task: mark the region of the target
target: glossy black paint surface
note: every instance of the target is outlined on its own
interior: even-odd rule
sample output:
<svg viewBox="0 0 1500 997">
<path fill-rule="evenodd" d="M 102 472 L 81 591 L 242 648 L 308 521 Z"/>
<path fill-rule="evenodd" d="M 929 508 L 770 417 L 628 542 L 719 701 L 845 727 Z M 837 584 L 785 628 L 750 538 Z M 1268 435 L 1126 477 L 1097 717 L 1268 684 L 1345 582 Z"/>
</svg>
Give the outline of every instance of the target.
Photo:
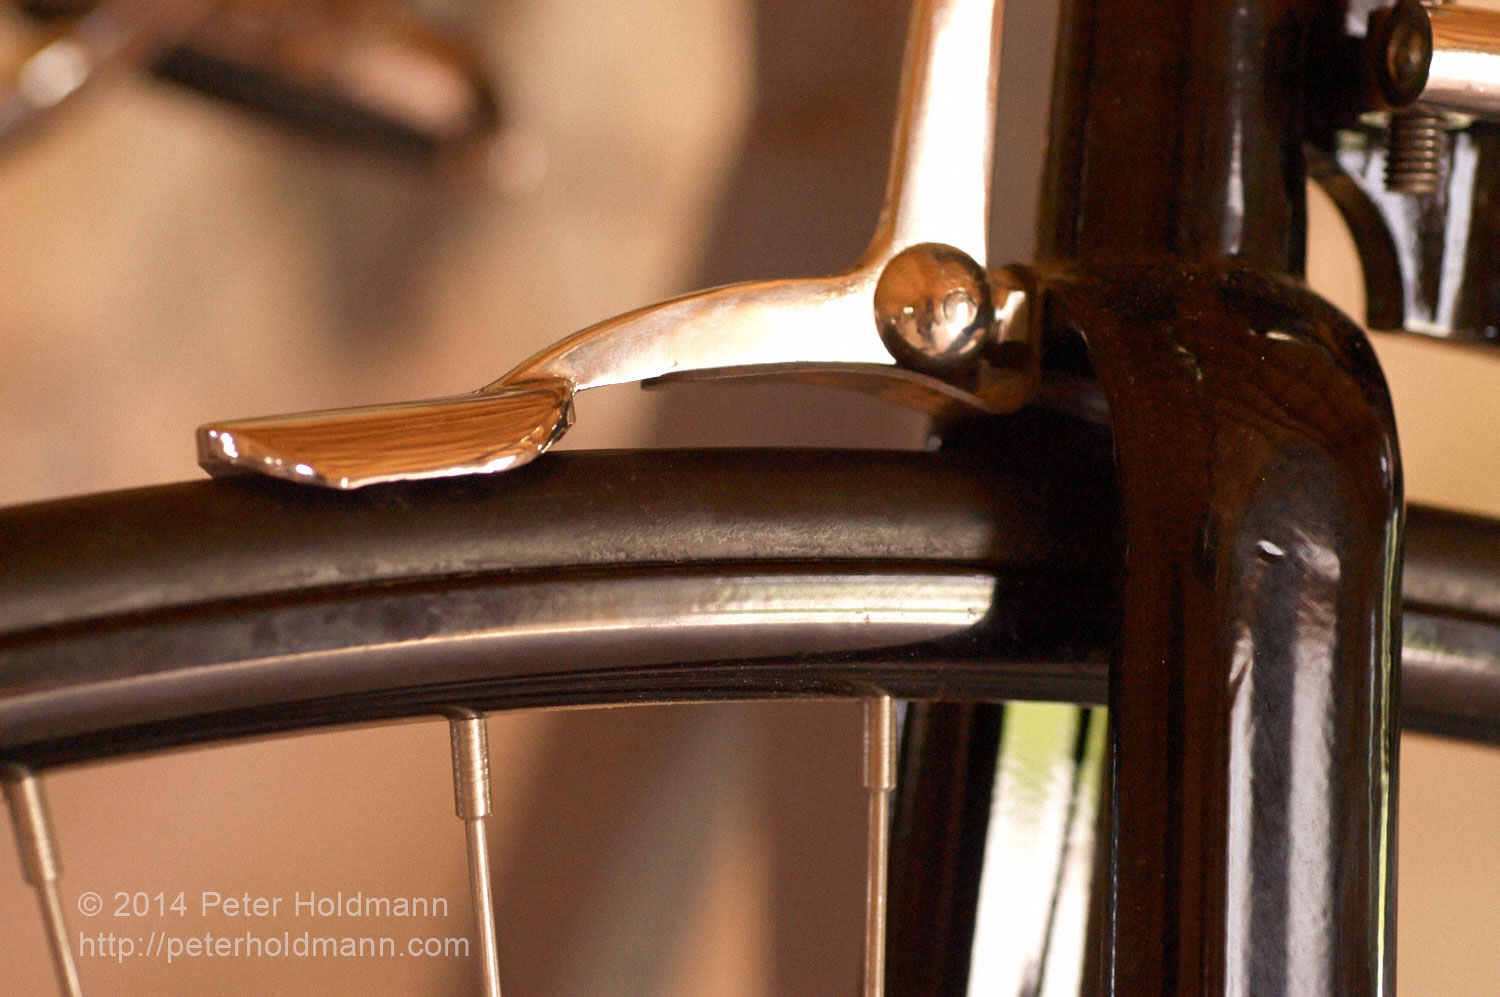
<svg viewBox="0 0 1500 997">
<path fill-rule="evenodd" d="M 1114 729 L 1112 899 L 1105 977 L 1115 995 L 1381 993 L 1393 987 L 1392 861 L 1396 732 L 1393 657 L 1399 642 L 1400 472 L 1388 394 L 1370 347 L 1357 327 L 1290 277 L 1303 269 L 1303 94 L 1313 59 L 1306 43 L 1329 22 L 1329 5 L 1282 0 L 1134 3 L 1123 0 L 1076 0 L 1064 15 L 1039 252 L 1049 274 L 1048 327 L 1055 340 L 1082 334 L 1111 412 L 1126 548 L 1119 641 L 1112 663 L 1109 701 Z"/>
<path fill-rule="evenodd" d="M 1299 100 L 1305 68 L 1305 41 L 1314 5 L 1290 0 L 1077 0 L 1064 4 L 1057 62 L 1049 158 L 1044 176 L 1039 259 L 1235 258 L 1270 269 L 1298 273 L 1303 267 L 1304 177 Z"/>
<path fill-rule="evenodd" d="M 1395 727 L 1392 657 L 1400 637 L 1395 614 L 1401 486 L 1390 411 L 1372 352 L 1357 327 L 1295 282 L 1244 268 L 1167 265 L 1096 266 L 1052 275 L 1051 322 L 1085 331 L 1112 409 L 1127 548 L 1120 641 L 1112 666 L 1110 700 L 1115 732 L 1114 992 L 1122 994 L 1287 993 L 1311 980 L 1311 992 L 1366 994 L 1384 987 Z"/>
</svg>

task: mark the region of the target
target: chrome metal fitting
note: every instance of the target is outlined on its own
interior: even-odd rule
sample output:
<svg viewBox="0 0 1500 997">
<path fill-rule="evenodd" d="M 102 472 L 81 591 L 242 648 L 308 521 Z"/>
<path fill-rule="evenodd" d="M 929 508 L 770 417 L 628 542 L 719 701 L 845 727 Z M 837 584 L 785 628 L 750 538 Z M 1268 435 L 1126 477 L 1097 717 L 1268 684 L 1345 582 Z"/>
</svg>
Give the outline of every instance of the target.
<svg viewBox="0 0 1500 997">
<path fill-rule="evenodd" d="M 1370 63 L 1383 98 L 1395 109 L 1419 104 L 1430 111 L 1449 111 L 1481 117 L 1500 118 L 1500 10 L 1459 3 L 1421 3 L 1416 0 L 1403 0 L 1372 15 L 1369 35 Z"/>
<path fill-rule="evenodd" d="M 852 269 L 833 276 L 756 282 L 698 292 L 613 318 L 564 339 L 476 393 L 431 401 L 209 424 L 198 429 L 199 462 L 212 474 L 249 471 L 343 490 L 383 482 L 500 471 L 526 463 L 552 446 L 572 422 L 572 396 L 591 387 L 631 382 L 654 386 L 681 380 L 741 378 L 800 381 L 858 390 L 936 415 L 1010 412 L 1031 400 L 1038 381 L 1039 347 L 1027 302 L 1035 292 L 1022 269 L 988 272 L 987 229 L 1003 4 L 997 0 L 915 0 L 887 193 L 874 237 Z M 958 282 L 939 288 L 926 283 L 950 278 Z"/>
</svg>

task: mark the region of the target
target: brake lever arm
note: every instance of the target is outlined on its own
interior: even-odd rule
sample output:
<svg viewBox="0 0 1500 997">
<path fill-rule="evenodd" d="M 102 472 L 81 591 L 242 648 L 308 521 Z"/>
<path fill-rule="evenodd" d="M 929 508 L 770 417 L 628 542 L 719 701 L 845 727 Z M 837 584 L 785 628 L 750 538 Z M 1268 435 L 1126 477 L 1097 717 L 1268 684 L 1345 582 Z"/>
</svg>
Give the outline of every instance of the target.
<svg viewBox="0 0 1500 997">
<path fill-rule="evenodd" d="M 1013 411 L 1035 391 L 1038 363 L 1030 281 L 1019 268 L 987 271 L 987 230 L 1003 5 L 1002 0 L 915 0 L 904 62 L 900 106 L 885 204 L 869 246 L 849 271 L 828 277 L 755 282 L 701 291 L 607 320 L 566 338 L 475 393 L 430 401 L 208 424 L 198 431 L 199 461 L 212 474 L 249 470 L 333 488 L 503 470 L 524 464 L 547 450 L 573 422 L 572 396 L 590 387 L 636 381 L 651 385 L 685 378 L 762 377 L 808 381 L 865 391 L 936 414 Z"/>
</svg>

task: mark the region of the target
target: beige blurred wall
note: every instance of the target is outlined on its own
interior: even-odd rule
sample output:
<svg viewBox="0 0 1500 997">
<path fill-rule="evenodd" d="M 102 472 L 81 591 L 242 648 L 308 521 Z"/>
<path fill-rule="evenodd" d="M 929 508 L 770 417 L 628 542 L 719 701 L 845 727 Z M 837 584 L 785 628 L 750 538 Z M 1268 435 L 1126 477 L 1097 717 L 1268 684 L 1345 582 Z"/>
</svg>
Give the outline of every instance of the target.
<svg viewBox="0 0 1500 997">
<path fill-rule="evenodd" d="M 480 44 L 502 90 L 507 125 L 492 156 L 474 170 L 442 177 L 402 162 L 305 140 L 166 85 L 125 78 L 89 94 L 0 166 L 0 502 L 6 503 L 196 477 L 192 427 L 210 418 L 456 393 L 482 386 L 526 355 L 590 321 L 681 290 L 692 275 L 750 110 L 753 69 L 749 12 L 742 0 L 506 0 L 482 7 Z M 537 854 L 568 835 L 619 862 L 572 856 L 502 904 L 508 975 L 523 994 L 762 994 L 764 877 L 741 786 L 716 784 L 741 721 L 719 709 L 686 721 L 521 715 L 494 721 L 490 752 L 502 808 L 492 828 L 501 882 L 521 882 Z M 61 773 L 47 782 L 67 868 L 65 891 L 75 930 L 230 930 L 245 923 L 211 917 L 83 918 L 74 907 L 82 891 L 125 892 L 283 896 L 312 891 L 443 897 L 447 918 L 369 925 L 383 935 L 471 936 L 462 828 L 452 814 L 445 727 L 440 721 L 252 744 Z M 471 993 L 476 989 L 467 959 L 113 961 L 84 959 L 83 976 L 92 994 Z M 549 767 L 633 739 L 637 755 L 654 743 L 699 745 L 699 760 L 664 766 L 601 825 L 547 809 L 571 796 L 537 784 Z M 0 993 L 46 994 L 52 987 L 40 930 L 8 833 L 0 837 Z M 634 392 L 588 401 L 570 446 L 623 446 L 643 439 L 653 419 L 653 397 Z M 678 804 L 695 822 L 666 840 L 644 833 L 642 821 Z M 255 923 L 258 933 L 307 927 L 283 917 Z M 581 902 L 591 888 L 639 910 Z"/>
<path fill-rule="evenodd" d="M 1405 735 L 1401 744 L 1398 836 L 1398 985 L 1406 994 L 1485 997 L 1497 993 L 1496 953 L 1500 953 L 1500 749 L 1473 746 L 1434 737 Z M 1500 354 L 1486 349 L 1459 348 L 1413 336 L 1374 335 L 1372 339 L 1391 388 L 1396 413 L 1408 500 L 1500 517 Z M 1363 285 L 1353 243 L 1331 202 L 1315 187 L 1309 187 L 1309 283 L 1351 315 L 1363 315 Z"/>
</svg>

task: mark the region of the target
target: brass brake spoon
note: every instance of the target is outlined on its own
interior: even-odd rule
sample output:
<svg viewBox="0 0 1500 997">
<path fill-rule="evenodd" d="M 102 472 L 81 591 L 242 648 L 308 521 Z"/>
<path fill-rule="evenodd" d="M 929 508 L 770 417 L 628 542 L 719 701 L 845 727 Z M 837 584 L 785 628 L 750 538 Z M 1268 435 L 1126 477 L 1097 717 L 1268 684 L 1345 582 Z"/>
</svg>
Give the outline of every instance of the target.
<svg viewBox="0 0 1500 997">
<path fill-rule="evenodd" d="M 547 450 L 571 425 L 573 395 L 588 388 L 636 381 L 652 384 L 678 379 L 745 377 L 792 379 L 862 390 L 936 415 L 1013 412 L 1031 398 L 1037 379 L 1037 348 L 1028 282 L 1020 269 L 987 271 L 987 224 L 1003 3 L 993 0 L 915 0 L 903 71 L 900 109 L 885 205 L 871 244 L 852 270 L 833 276 L 744 283 L 698 292 L 612 318 L 564 339 L 478 392 L 443 399 L 213 423 L 198 429 L 199 462 L 212 474 L 250 471 L 344 490 L 384 482 L 502 471 L 522 465 Z"/>
</svg>

